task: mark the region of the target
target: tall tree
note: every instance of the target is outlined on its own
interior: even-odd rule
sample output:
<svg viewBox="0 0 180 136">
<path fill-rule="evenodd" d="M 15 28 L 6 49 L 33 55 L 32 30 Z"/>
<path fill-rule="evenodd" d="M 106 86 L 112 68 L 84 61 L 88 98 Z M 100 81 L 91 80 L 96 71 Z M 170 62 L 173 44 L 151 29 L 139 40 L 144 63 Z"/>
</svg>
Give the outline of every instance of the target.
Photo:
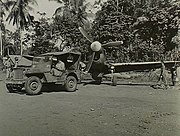
<svg viewBox="0 0 180 136">
<path fill-rule="evenodd" d="M 163 54 L 173 50 L 174 46 L 170 43 L 173 36 L 177 33 L 178 21 L 180 17 L 179 10 L 178 6 L 172 6 L 170 0 L 108 0 L 103 3 L 101 9 L 97 12 L 93 27 L 93 31 L 92 35 L 96 39 L 101 42 L 107 41 L 123 40 L 125 45 L 118 48 L 121 53 L 120 53 L 119 57 L 114 57 L 119 59 L 118 62 L 125 62 L 129 60 L 132 61 L 154 61 L 159 59 L 160 52 Z M 109 49 L 107 53 L 111 50 Z"/>
<path fill-rule="evenodd" d="M 20 34 L 21 32 L 26 26 L 32 22 L 33 18 L 28 11 L 33 10 L 33 9 L 31 5 L 37 5 L 37 4 L 36 0 L 17 0 L 13 5 L 13 6 L 10 13 L 9 14 L 6 20 L 13 23 L 13 25 L 16 25 L 19 30 L 20 28 Z M 21 39 L 21 56 L 23 51 L 22 41 Z"/>
<path fill-rule="evenodd" d="M 86 2 L 86 0 L 49 0 L 51 1 L 55 1 L 62 5 L 61 6 L 55 10 L 55 16 L 60 16 L 64 18 L 68 18 L 72 20 L 71 21 L 75 22 L 79 25 L 81 26 L 85 24 L 86 22 L 87 24 L 87 9 L 90 4 L 89 2 Z"/>
<path fill-rule="evenodd" d="M 85 44 L 81 44 L 82 36 L 79 31 L 78 27 L 80 26 L 84 26 L 87 28 L 89 28 L 90 24 L 87 18 L 88 10 L 89 3 L 84 0 L 63 0 L 61 1 L 57 0 L 53 0 L 60 3 L 60 7 L 56 9 L 54 16 L 53 24 L 53 35 L 56 35 L 56 37 L 62 39 L 63 43 L 62 48 L 64 47 L 68 47 L 65 45 L 69 45 L 72 47 L 78 47 L 82 45 L 83 45 L 83 47 L 79 49 L 83 49 Z"/>
<path fill-rule="evenodd" d="M 5 32 L 5 28 L 3 19 L 7 11 L 9 11 L 10 5 L 11 7 L 14 3 L 14 1 L 10 0 L 0 0 L 0 51 L 1 49 L 0 55 L 3 56 L 3 45 L 2 47 L 3 43 L 3 39 L 2 41 L 3 37 L 2 39 L 2 33 Z"/>
</svg>

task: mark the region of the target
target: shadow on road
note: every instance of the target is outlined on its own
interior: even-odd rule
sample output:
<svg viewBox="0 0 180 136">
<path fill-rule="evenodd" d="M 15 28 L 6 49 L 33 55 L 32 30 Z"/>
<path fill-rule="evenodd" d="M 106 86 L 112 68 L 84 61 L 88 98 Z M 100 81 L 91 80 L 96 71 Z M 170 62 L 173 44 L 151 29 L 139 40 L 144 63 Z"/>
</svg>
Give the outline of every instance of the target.
<svg viewBox="0 0 180 136">
<path fill-rule="evenodd" d="M 108 85 L 112 85 L 112 82 L 110 81 L 106 81 L 100 82 L 94 81 L 90 80 L 92 81 L 84 81 L 80 82 L 84 85 L 82 86 L 91 85 L 102 85 L 100 84 Z M 123 82 L 118 82 L 117 85 L 121 85 L 134 86 L 151 86 L 155 84 L 151 83 L 136 83 L 130 82 L 126 83 L 128 82 L 125 82 L 121 83 Z"/>
<path fill-rule="evenodd" d="M 38 94 L 35 96 L 40 95 L 44 93 L 48 93 L 59 92 L 67 92 L 62 85 L 48 84 L 44 84 L 42 88 L 42 91 Z M 34 95 L 28 95 L 25 90 L 25 88 L 21 89 L 23 90 L 14 90 L 14 92 L 13 93 L 21 95 L 25 95 L 32 96 Z"/>
<path fill-rule="evenodd" d="M 170 84 L 166 86 L 159 84 L 151 82 L 134 82 L 136 81 L 132 82 L 129 82 L 125 81 L 127 82 L 122 81 L 118 81 L 117 86 L 128 86 L 132 87 L 137 86 L 137 87 L 139 86 L 143 86 L 150 87 L 154 89 L 158 89 L 162 90 L 162 89 L 164 90 L 175 87 Z M 111 81 L 104 81 L 100 83 L 101 82 L 92 81 L 92 80 L 90 81 L 84 81 L 80 82 L 84 85 L 82 86 L 91 85 L 106 85 L 113 86 Z"/>
<path fill-rule="evenodd" d="M 42 92 L 50 93 L 55 92 L 67 92 L 63 86 L 64 85 L 54 84 L 44 84 L 42 90 Z"/>
</svg>

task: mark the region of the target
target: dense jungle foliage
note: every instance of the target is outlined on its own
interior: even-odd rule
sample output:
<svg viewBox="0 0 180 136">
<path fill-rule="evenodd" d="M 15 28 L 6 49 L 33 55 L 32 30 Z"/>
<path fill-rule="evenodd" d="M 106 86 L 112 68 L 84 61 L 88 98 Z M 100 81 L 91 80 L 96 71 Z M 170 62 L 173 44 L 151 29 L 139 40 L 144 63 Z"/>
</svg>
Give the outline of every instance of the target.
<svg viewBox="0 0 180 136">
<path fill-rule="evenodd" d="M 89 3 L 84 0 L 53 0 L 62 5 L 58 8 L 57 8 L 52 18 L 47 18 L 45 13 L 38 13 L 41 17 L 37 20 L 30 16 L 31 23 L 25 25 L 26 32 L 22 38 L 18 37 L 19 29 L 17 30 L 15 34 L 11 32 L 8 36 L 13 40 L 16 46 L 15 50 L 19 49 L 18 44 L 22 40 L 24 47 L 24 54 L 38 55 L 39 54 L 52 51 L 58 51 L 62 50 L 63 46 L 70 46 L 79 49 L 85 56 L 88 52 L 88 48 L 91 43 L 85 39 L 79 31 L 78 27 L 83 27 L 94 40 L 103 43 L 122 40 L 124 44 L 118 47 L 110 47 L 105 49 L 108 59 L 114 60 L 116 62 L 126 62 L 149 61 L 153 61 L 160 60 L 162 57 L 167 60 L 172 60 L 176 59 L 176 48 L 179 44 L 178 29 L 180 21 L 180 5 L 178 1 L 174 0 L 107 0 L 105 3 L 101 0 L 95 1 L 92 9 Z M 92 22 L 88 19 L 94 10 L 97 10 Z M 10 43 L 4 37 L 3 44 L 9 46 Z M 2 36 L 7 37 L 7 32 Z M 29 48 L 29 43 L 32 47 Z M 96 9 L 97 6 L 101 8 Z M 17 36 L 10 36 L 15 35 Z"/>
</svg>

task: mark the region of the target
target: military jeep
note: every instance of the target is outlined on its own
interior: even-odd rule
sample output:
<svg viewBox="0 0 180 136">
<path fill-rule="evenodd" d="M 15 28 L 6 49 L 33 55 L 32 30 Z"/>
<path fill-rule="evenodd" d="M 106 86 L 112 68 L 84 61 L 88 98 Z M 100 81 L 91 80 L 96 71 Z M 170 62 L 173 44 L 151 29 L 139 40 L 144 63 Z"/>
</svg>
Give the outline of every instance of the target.
<svg viewBox="0 0 180 136">
<path fill-rule="evenodd" d="M 70 51 L 62 52 L 54 52 L 43 54 L 39 56 L 35 57 L 33 57 L 31 66 L 29 67 L 25 67 L 21 65 L 17 65 L 17 66 L 13 68 L 12 75 L 10 78 L 6 79 L 6 85 L 7 89 L 10 93 L 19 90 L 17 91 L 22 90 L 23 87 L 28 95 L 35 95 L 41 93 L 43 84 L 60 84 L 67 91 L 71 92 L 76 90 L 78 81 L 80 81 L 80 72 L 79 67 L 80 65 L 81 53 L 76 51 L 68 50 Z M 60 60 L 64 63 L 65 69 L 66 70 L 62 71 L 61 75 L 54 75 L 53 68 L 54 70 L 56 63 L 57 65 L 58 60 Z"/>
</svg>

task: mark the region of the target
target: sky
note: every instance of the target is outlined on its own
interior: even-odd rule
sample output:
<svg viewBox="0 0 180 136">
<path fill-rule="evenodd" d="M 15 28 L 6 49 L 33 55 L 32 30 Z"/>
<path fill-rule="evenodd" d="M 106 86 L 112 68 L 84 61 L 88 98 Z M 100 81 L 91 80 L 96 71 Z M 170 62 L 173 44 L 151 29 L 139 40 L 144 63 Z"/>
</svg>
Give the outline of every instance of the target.
<svg viewBox="0 0 180 136">
<path fill-rule="evenodd" d="M 52 16 L 55 11 L 60 5 L 59 3 L 53 1 L 45 0 L 36 0 L 38 4 L 39 5 L 35 7 L 37 13 L 37 11 L 43 12 L 47 12 L 46 13 L 48 17 L 52 17 Z M 96 0 L 86 0 L 86 2 L 91 2 L 89 3 L 94 4 L 94 1 Z"/>
<path fill-rule="evenodd" d="M 52 17 L 52 16 L 55 11 L 60 5 L 60 4 L 54 1 L 44 0 L 36 0 L 38 4 L 38 5 L 34 6 L 33 5 L 34 11 L 30 12 L 33 16 L 34 14 L 35 19 L 38 19 L 40 17 L 37 13 L 38 11 L 42 13 L 45 12 L 47 17 Z M 6 23 L 6 27 L 11 30 L 13 30 L 11 31 L 15 30 L 15 26 L 11 26 L 13 25 L 11 24 Z M 86 0 L 86 1 L 91 3 L 93 4 L 95 0 Z"/>
<path fill-rule="evenodd" d="M 36 0 L 38 4 L 38 5 L 33 6 L 34 10 L 30 12 L 31 14 L 35 16 L 35 19 L 38 19 L 39 15 L 37 14 L 38 10 L 40 12 L 46 12 L 46 16 L 48 17 L 52 17 L 53 14 L 56 9 L 56 8 L 60 6 L 57 2 L 46 0 Z M 16 26 L 12 26 L 12 24 L 6 23 L 6 27 L 11 30 L 14 31 L 16 28 Z"/>
<path fill-rule="evenodd" d="M 61 5 L 56 2 L 47 0 L 36 0 L 38 4 L 37 6 L 34 6 L 35 11 L 34 12 L 35 15 L 38 16 L 36 15 L 38 11 L 41 12 L 46 12 L 47 17 L 52 17 L 52 16 L 55 11 L 55 10 Z"/>
</svg>

